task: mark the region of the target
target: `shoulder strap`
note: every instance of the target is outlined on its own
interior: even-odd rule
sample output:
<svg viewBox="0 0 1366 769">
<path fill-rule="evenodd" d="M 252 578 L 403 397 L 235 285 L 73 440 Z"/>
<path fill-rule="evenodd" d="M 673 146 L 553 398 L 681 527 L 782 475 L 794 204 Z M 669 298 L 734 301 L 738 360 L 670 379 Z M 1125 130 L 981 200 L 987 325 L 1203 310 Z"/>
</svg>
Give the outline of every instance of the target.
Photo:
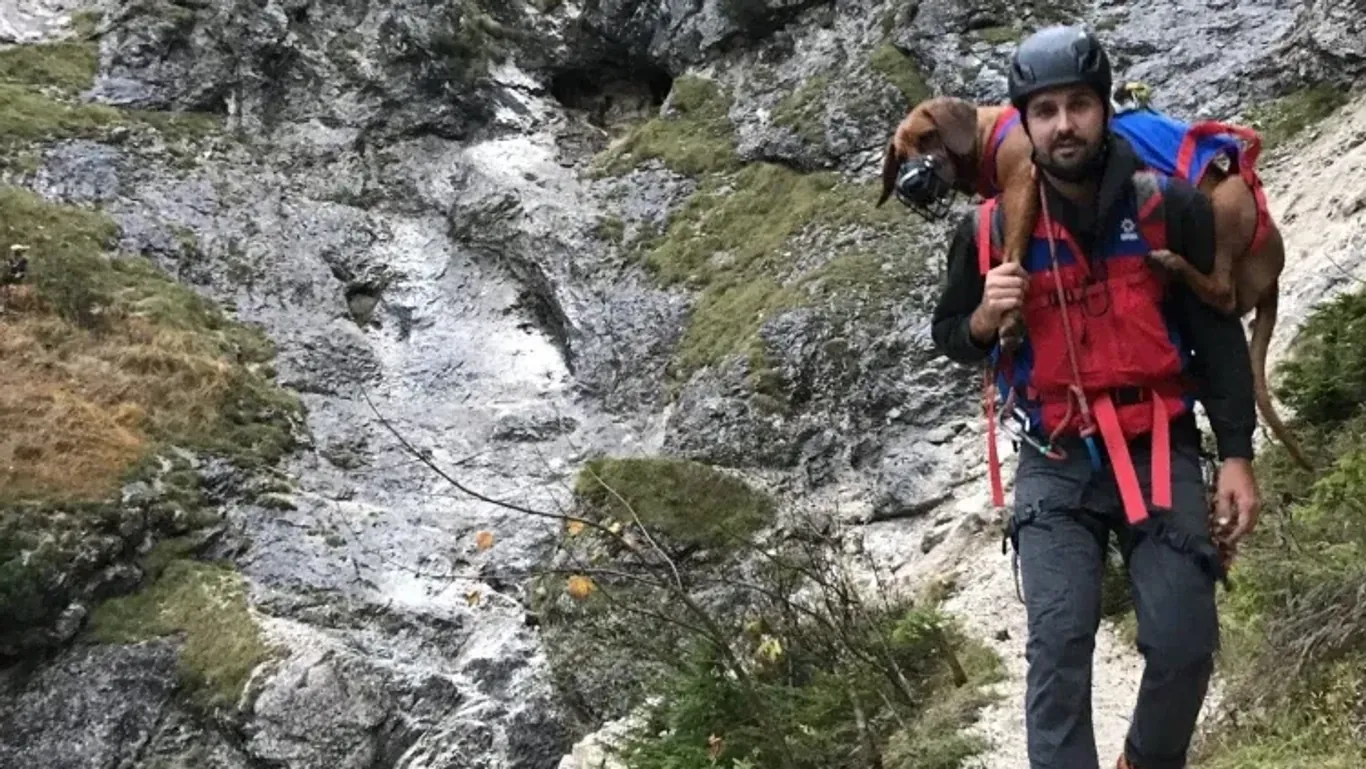
<svg viewBox="0 0 1366 769">
<path fill-rule="evenodd" d="M 1136 172 L 1133 177 L 1133 181 L 1139 225 L 1145 238 L 1153 249 L 1166 249 L 1168 244 L 1164 194 L 1168 178 L 1150 169 L 1145 169 Z"/>
<path fill-rule="evenodd" d="M 1002 229 L 996 197 L 992 197 L 980 204 L 975 211 L 976 219 L 976 237 L 979 271 L 984 276 L 991 268 L 994 262 L 999 261 L 1003 237 Z"/>
</svg>

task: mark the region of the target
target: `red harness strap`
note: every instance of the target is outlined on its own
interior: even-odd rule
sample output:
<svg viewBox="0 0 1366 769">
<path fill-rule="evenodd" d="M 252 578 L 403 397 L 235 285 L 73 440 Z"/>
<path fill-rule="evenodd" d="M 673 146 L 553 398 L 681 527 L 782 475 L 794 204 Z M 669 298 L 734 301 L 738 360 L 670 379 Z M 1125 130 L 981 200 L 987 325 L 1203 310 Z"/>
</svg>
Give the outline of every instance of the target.
<svg viewBox="0 0 1366 769">
<path fill-rule="evenodd" d="M 987 443 L 990 485 L 993 505 L 999 508 L 1005 505 L 1004 492 L 1001 476 L 1000 461 L 997 447 L 995 403 L 996 394 L 992 382 L 992 368 L 989 364 L 984 371 L 984 399 L 986 412 L 987 432 Z"/>
<path fill-rule="evenodd" d="M 996 156 L 1000 145 L 1009 131 L 1018 124 L 1019 113 L 1013 106 L 1003 110 L 994 123 L 978 169 L 978 177 L 976 181 L 976 192 L 983 198 L 993 198 L 999 191 L 996 185 Z"/>
<path fill-rule="evenodd" d="M 1113 467 L 1117 484 L 1127 519 L 1130 524 L 1137 524 L 1149 517 L 1141 488 L 1111 396 L 1107 392 L 1095 400 L 1096 419 Z M 1151 486 L 1153 505 L 1167 509 L 1171 504 L 1169 415 L 1164 400 L 1152 392 L 1153 414 L 1151 465 Z"/>
<path fill-rule="evenodd" d="M 984 368 L 984 404 L 986 420 L 988 462 L 993 506 L 1000 508 L 1005 506 L 1003 485 L 1001 480 L 1000 463 L 996 439 L 996 415 L 995 406 L 996 394 L 993 381 L 994 366 L 989 361 Z M 979 245 L 979 266 L 983 275 L 990 269 L 990 249 L 983 244 L 990 244 L 992 218 L 995 210 L 996 198 L 988 200 L 986 207 L 978 211 L 977 238 Z"/>
<path fill-rule="evenodd" d="M 1257 217 L 1253 236 L 1248 253 L 1255 253 L 1262 247 L 1269 236 L 1272 222 L 1269 206 L 1261 181 L 1255 170 L 1255 164 L 1261 149 L 1261 140 L 1257 132 L 1247 127 L 1216 121 L 1201 121 L 1192 125 L 1182 140 L 1176 162 L 1176 173 L 1195 186 L 1199 180 L 1191 178 L 1190 172 L 1198 142 L 1206 137 L 1224 134 L 1231 134 L 1244 141 L 1246 146 L 1238 153 L 1238 172 L 1253 193 Z"/>
</svg>

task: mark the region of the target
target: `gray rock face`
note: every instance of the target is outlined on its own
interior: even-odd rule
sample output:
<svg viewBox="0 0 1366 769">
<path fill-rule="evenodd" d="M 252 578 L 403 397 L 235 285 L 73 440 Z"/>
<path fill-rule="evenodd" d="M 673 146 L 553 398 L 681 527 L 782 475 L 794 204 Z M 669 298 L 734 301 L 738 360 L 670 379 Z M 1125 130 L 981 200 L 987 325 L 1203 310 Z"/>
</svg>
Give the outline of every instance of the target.
<svg viewBox="0 0 1366 769">
<path fill-rule="evenodd" d="M 201 109 L 226 114 L 241 141 L 221 139 L 190 168 L 142 148 L 75 141 L 48 146 L 30 185 L 50 198 L 105 208 L 121 226 L 121 243 L 270 332 L 284 382 L 304 393 L 312 442 L 286 469 L 297 480 L 289 508 L 231 505 L 217 554 L 238 563 L 281 660 L 259 671 L 230 729 L 188 715 L 174 703 L 172 646 L 73 648 L 25 676 L 10 670 L 0 711 L 0 763 L 47 769 L 160 759 L 169 767 L 551 768 L 578 738 L 565 727 L 520 584 L 554 539 L 556 523 L 521 515 L 459 491 L 412 458 L 391 429 L 480 495 L 548 511 L 568 503 L 573 471 L 592 453 L 668 452 L 763 473 L 799 497 L 836 486 L 865 501 L 871 519 L 923 516 L 953 487 L 980 474 L 976 372 L 936 357 L 928 331 L 949 225 L 919 226 L 905 247 L 925 252 L 924 264 L 886 296 L 775 312 L 759 325 L 765 371 L 743 354 L 697 372 L 671 393 L 664 379 L 698 297 L 651 281 L 630 243 L 659 231 L 697 185 L 653 162 L 615 178 L 592 180 L 577 172 L 606 139 L 592 122 L 657 109 L 671 74 L 706 70 L 731 92 L 736 154 L 802 169 L 835 168 L 873 180 L 884 141 L 906 108 L 906 73 L 915 70 L 930 90 L 999 100 L 1011 46 L 981 34 L 1022 16 L 1002 3 L 763 0 L 623 0 L 522 4 L 264 0 L 144 1 L 107 8 L 95 100 L 136 107 Z M 1259 65 L 1302 17 L 1311 23 L 1296 34 L 1347 62 L 1361 51 L 1331 23 L 1361 24 L 1360 4 L 1275 5 L 1143 0 L 1088 11 L 1115 47 L 1121 75 L 1153 84 L 1159 105 L 1186 115 L 1231 116 L 1271 85 Z M 827 263 L 837 246 L 807 233 L 790 256 L 802 269 Z M 1035 23 L 1068 10 L 1035 8 L 1023 17 Z M 476 532 L 494 534 L 492 549 L 475 547 Z"/>
<path fill-rule="evenodd" d="M 1366 6 L 1359 0 L 1311 0 L 1301 5 L 1293 33 L 1277 47 L 1286 64 L 1278 74 L 1284 79 L 1296 84 L 1329 82 L 1344 88 L 1357 84 L 1366 70 Z"/>
<path fill-rule="evenodd" d="M 134 765 L 158 728 L 173 693 L 176 660 L 172 645 L 156 643 L 131 647 L 88 647 L 75 649 L 33 672 L 16 667 L 7 669 L 0 684 L 5 693 L 0 699 L 0 764 L 7 766 L 79 767 Z"/>
</svg>

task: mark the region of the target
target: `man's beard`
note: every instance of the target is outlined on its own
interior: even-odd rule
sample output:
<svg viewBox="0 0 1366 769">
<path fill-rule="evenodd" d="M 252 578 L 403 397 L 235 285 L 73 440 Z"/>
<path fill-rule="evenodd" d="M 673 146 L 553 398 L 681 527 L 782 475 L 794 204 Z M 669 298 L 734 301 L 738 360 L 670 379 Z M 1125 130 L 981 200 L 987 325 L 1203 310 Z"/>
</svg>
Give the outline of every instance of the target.
<svg viewBox="0 0 1366 769">
<path fill-rule="evenodd" d="M 1108 153 L 1108 136 L 1103 136 L 1100 142 L 1085 155 L 1065 165 L 1054 162 L 1035 148 L 1033 155 L 1035 165 L 1057 178 L 1067 182 L 1081 182 L 1093 178 L 1098 180 L 1104 169 Z"/>
</svg>

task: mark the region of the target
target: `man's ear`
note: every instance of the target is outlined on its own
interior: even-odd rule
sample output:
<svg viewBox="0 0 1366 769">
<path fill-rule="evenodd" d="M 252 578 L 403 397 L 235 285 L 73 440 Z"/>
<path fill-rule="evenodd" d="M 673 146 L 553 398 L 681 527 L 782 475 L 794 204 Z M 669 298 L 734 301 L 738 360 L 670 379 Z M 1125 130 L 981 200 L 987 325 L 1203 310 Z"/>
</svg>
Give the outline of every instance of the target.
<svg viewBox="0 0 1366 769">
<path fill-rule="evenodd" d="M 949 151 L 955 155 L 962 157 L 971 156 L 976 143 L 977 121 L 977 108 L 970 102 L 956 98 L 942 98 L 927 106 L 927 112 L 935 124 L 939 137 Z"/>
<path fill-rule="evenodd" d="M 886 145 L 882 170 L 882 191 L 875 207 L 883 205 L 890 196 L 894 188 L 899 170 L 900 162 L 896 148 L 895 137 L 891 137 Z"/>
</svg>

